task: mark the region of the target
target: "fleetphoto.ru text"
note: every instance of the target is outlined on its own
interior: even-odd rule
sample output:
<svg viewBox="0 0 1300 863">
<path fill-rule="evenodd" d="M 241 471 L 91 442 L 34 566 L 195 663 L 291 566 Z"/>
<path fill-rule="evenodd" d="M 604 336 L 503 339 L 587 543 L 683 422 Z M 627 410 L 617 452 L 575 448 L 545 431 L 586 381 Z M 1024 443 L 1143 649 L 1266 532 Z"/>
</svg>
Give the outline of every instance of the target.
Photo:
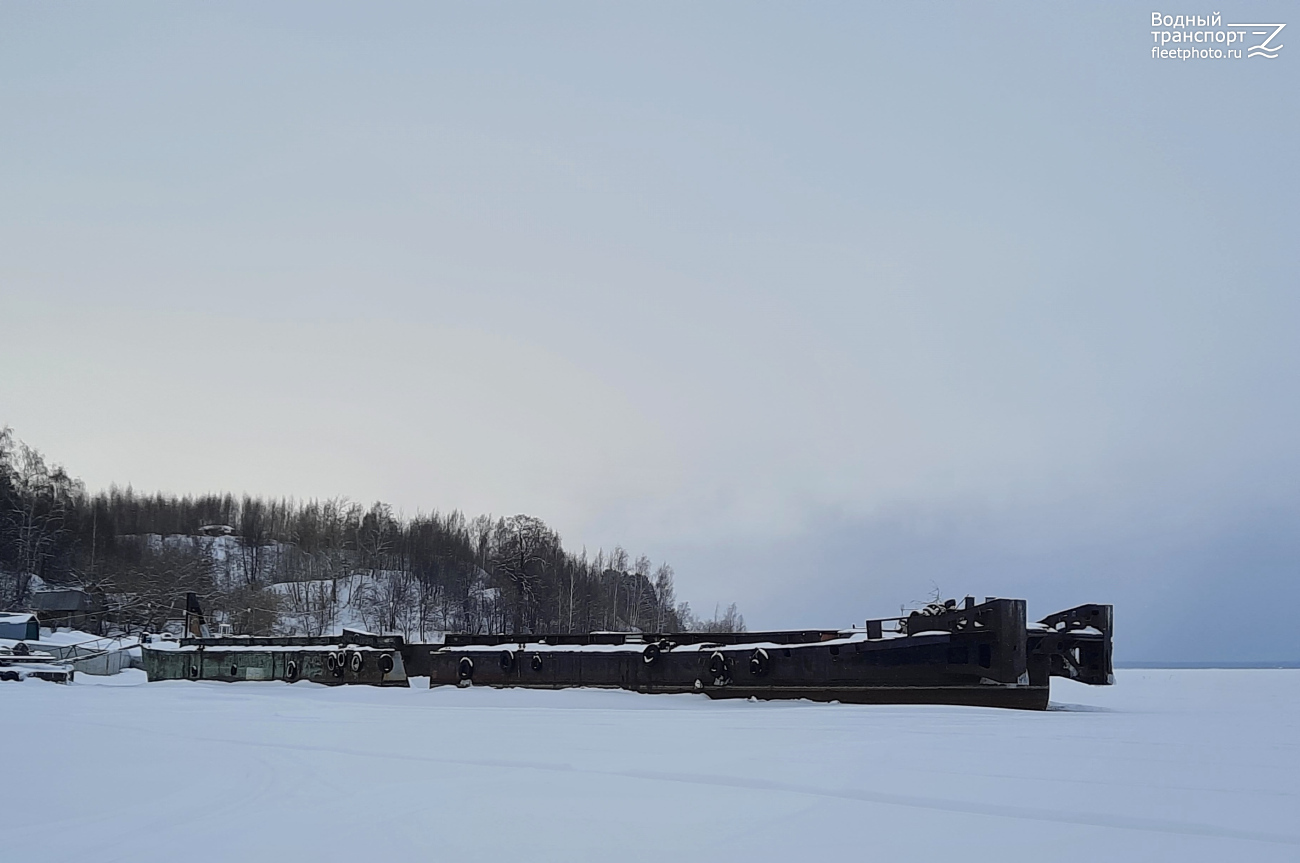
<svg viewBox="0 0 1300 863">
<path fill-rule="evenodd" d="M 1169 15 L 1156 11 L 1151 13 L 1152 39 L 1151 57 L 1155 59 L 1190 60 L 1194 59 L 1225 60 L 1256 59 L 1277 59 L 1283 46 L 1279 38 L 1286 23 L 1223 23 L 1222 14 L 1216 11 L 1205 16 L 1195 15 Z"/>
</svg>

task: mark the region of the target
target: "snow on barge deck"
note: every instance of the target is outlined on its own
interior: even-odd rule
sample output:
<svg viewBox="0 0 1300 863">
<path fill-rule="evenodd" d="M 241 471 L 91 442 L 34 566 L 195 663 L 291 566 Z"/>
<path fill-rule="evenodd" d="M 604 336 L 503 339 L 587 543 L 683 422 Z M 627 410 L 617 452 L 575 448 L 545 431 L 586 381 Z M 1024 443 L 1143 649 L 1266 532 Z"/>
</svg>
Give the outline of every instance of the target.
<svg viewBox="0 0 1300 863">
<path fill-rule="evenodd" d="M 863 628 L 733 633 L 617 633 L 497 635 L 448 634 L 443 644 L 404 643 L 403 638 L 345 631 L 342 636 L 315 638 L 187 638 L 168 650 L 144 647 L 144 663 L 150 679 L 277 680 L 407 686 L 412 676 L 428 677 L 431 685 L 545 688 L 608 687 L 647 693 L 701 693 L 712 698 L 802 699 L 859 703 L 934 703 L 1046 710 L 1053 675 L 1093 685 L 1113 684 L 1111 605 L 1083 605 L 1028 623 L 1024 600 L 991 598 L 977 605 L 971 596 L 962 602 L 935 603 L 903 617 L 868 620 Z"/>
</svg>

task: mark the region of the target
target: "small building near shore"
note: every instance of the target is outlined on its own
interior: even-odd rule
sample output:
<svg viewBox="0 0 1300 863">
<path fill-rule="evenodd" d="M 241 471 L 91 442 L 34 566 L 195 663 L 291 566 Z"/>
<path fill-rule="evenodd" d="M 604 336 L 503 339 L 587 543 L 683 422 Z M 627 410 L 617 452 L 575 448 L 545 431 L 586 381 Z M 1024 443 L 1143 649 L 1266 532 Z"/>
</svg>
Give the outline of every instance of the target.
<svg viewBox="0 0 1300 863">
<path fill-rule="evenodd" d="M 77 588 L 60 588 L 34 592 L 30 597 L 29 607 L 38 620 L 39 625 L 53 629 L 63 627 L 98 633 L 103 621 L 103 606 L 85 591 Z"/>
<path fill-rule="evenodd" d="M 35 615 L 28 613 L 0 613 L 0 638 L 18 640 L 38 640 L 40 633 L 40 624 Z"/>
</svg>

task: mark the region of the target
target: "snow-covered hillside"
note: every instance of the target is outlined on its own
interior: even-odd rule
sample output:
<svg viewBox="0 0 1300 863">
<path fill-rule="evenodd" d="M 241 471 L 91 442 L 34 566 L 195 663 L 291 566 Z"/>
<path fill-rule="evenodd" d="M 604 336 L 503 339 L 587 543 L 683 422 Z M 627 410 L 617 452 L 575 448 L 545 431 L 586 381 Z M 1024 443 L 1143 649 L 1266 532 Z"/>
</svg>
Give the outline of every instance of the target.
<svg viewBox="0 0 1300 863">
<path fill-rule="evenodd" d="M 1056 681 L 1057 709 L 1042 713 L 936 706 L 887 707 L 710 701 L 698 696 L 648 696 L 619 691 L 403 690 L 268 683 L 159 683 L 136 686 L 138 672 L 102 680 L 110 685 L 6 684 L 0 722 L 7 740 L 6 770 L 23 784 L 6 802 L 5 860 L 134 861 L 162 856 L 195 861 L 465 860 L 776 861 L 831 859 L 1010 861 L 1294 861 L 1300 858 L 1300 745 L 1296 741 L 1300 671 L 1120 671 L 1117 687 L 1097 689 Z"/>
<path fill-rule="evenodd" d="M 112 609 L 137 609 L 142 606 L 167 607 L 167 629 L 180 632 L 180 603 L 188 589 L 200 594 L 211 625 L 230 624 L 237 633 L 292 635 L 336 634 L 343 628 L 392 633 L 425 641 L 437 641 L 445 631 L 476 621 L 501 620 L 501 590 L 490 586 L 488 572 L 473 566 L 461 592 L 454 595 L 441 585 L 417 578 L 413 571 L 366 566 L 357 552 L 340 551 L 309 555 L 292 543 L 273 541 L 257 546 L 247 545 L 236 535 L 137 534 L 119 537 L 120 544 L 137 544 L 146 554 L 159 556 L 154 579 L 133 590 L 106 593 Z"/>
<path fill-rule="evenodd" d="M 291 544 L 271 540 L 263 545 L 246 545 L 235 535 L 210 536 L 177 534 L 166 535 L 154 534 L 142 534 L 134 536 L 121 536 L 120 541 L 139 541 L 154 552 L 166 550 L 205 555 L 211 559 L 213 576 L 218 586 L 224 589 L 271 579 L 294 550 Z"/>
</svg>

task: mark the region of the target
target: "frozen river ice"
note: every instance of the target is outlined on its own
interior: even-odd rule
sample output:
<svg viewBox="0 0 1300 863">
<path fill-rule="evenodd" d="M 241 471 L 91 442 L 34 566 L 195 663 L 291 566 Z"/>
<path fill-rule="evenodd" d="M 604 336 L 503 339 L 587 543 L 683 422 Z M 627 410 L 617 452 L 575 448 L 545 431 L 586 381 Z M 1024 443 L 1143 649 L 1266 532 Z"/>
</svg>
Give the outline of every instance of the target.
<svg viewBox="0 0 1300 863">
<path fill-rule="evenodd" d="M 863 706 L 711 701 L 697 696 L 647 696 L 618 691 L 562 691 L 330 688 L 310 684 L 169 682 L 144 685 L 140 672 L 65 686 L 40 683 L 0 684 L 0 729 L 5 750 L 4 859 L 16 861 L 273 861 L 596 860 L 645 861 L 796 860 L 837 853 L 866 859 L 1300 861 L 1300 670 L 1124 670 L 1110 689 L 1054 681 L 1054 709 L 1044 713 L 932 706 Z"/>
</svg>

